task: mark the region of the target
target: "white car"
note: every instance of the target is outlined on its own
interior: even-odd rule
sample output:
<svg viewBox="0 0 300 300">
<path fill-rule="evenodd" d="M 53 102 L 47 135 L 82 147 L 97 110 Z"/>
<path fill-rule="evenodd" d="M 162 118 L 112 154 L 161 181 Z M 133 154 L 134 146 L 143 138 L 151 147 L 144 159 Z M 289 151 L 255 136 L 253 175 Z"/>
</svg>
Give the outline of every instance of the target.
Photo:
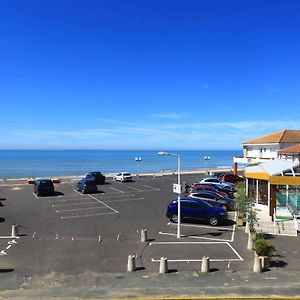
<svg viewBox="0 0 300 300">
<path fill-rule="evenodd" d="M 132 177 L 130 173 L 128 172 L 122 172 L 117 174 L 112 178 L 117 181 L 124 182 L 132 181 Z"/>
<path fill-rule="evenodd" d="M 205 178 L 200 181 L 200 183 L 206 184 L 204 183 L 211 184 L 217 184 L 223 186 L 223 188 L 233 190 L 235 185 L 233 183 L 229 182 L 225 182 L 221 180 L 216 177 L 207 177 L 209 178 Z"/>
</svg>

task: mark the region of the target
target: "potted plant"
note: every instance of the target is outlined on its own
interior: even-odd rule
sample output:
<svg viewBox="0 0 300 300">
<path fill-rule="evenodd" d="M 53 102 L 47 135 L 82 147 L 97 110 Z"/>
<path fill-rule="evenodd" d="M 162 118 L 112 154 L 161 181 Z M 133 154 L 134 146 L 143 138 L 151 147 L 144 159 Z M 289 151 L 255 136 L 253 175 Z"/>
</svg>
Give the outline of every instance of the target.
<svg viewBox="0 0 300 300">
<path fill-rule="evenodd" d="M 275 248 L 269 241 L 263 238 L 257 238 L 254 243 L 254 245 L 253 249 L 255 253 L 255 255 L 259 256 L 261 260 L 262 268 L 268 268 L 270 264 L 270 257 L 276 249 Z"/>
</svg>

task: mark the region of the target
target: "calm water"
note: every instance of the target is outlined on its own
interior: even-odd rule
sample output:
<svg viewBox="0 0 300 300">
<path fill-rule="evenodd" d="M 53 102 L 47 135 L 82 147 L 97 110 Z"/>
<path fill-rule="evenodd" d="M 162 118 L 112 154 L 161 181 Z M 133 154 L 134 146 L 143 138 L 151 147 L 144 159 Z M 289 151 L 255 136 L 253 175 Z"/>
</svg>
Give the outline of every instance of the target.
<svg viewBox="0 0 300 300">
<path fill-rule="evenodd" d="M 118 151 L 74 150 L 55 151 L 25 150 L 0 150 L 0 178 L 13 178 L 53 176 L 66 176 L 81 175 L 93 170 L 99 170 L 105 174 L 114 173 L 120 171 L 128 171 L 132 173 L 141 172 L 157 172 L 177 169 L 177 159 L 173 156 L 162 156 L 157 155 L 157 151 Z M 193 170 L 205 168 L 204 156 L 210 156 L 208 163 L 208 168 L 227 167 L 232 167 L 233 156 L 242 155 L 242 152 L 238 150 L 234 151 L 178 151 L 172 150 L 171 153 L 175 153 L 180 155 L 182 170 Z M 138 165 L 134 158 L 141 156 L 142 160 Z"/>
</svg>

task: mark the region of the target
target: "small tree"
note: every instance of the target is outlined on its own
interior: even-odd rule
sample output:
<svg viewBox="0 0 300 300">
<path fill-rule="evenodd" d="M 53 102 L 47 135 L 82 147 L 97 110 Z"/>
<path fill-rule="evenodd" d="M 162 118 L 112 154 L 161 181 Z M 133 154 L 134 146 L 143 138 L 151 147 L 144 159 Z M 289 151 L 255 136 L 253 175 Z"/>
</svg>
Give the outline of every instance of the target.
<svg viewBox="0 0 300 300">
<path fill-rule="evenodd" d="M 250 200 L 250 198 L 246 195 L 245 184 L 244 182 L 240 182 L 237 184 L 236 201 L 236 209 L 238 216 L 238 217 L 245 218 L 246 218 Z"/>
<path fill-rule="evenodd" d="M 246 221 L 248 222 L 249 226 L 250 233 L 255 231 L 254 228 L 255 224 L 257 224 L 258 220 L 257 215 L 257 211 L 255 210 L 253 205 L 254 201 L 251 197 L 248 197 L 248 202 L 246 216 Z"/>
</svg>

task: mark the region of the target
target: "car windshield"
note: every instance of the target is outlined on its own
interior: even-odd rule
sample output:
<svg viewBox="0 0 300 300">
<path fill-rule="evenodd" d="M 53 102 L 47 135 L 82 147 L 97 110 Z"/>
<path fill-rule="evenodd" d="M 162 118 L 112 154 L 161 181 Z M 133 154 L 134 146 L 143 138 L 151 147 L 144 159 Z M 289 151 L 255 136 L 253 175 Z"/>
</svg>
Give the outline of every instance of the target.
<svg viewBox="0 0 300 300">
<path fill-rule="evenodd" d="M 130 176 L 130 173 L 123 173 L 124 176 Z"/>
</svg>

